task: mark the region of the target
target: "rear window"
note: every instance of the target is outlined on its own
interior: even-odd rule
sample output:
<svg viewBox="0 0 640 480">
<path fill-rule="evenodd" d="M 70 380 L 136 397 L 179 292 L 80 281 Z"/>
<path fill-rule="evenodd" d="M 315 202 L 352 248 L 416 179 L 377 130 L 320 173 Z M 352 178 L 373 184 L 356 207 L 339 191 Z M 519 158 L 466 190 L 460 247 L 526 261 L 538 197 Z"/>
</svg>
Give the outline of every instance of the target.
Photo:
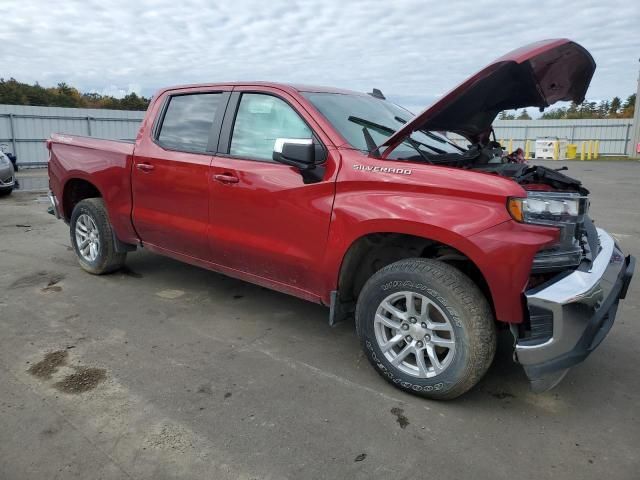
<svg viewBox="0 0 640 480">
<path fill-rule="evenodd" d="M 222 93 L 206 93 L 174 96 L 170 99 L 157 140 L 164 146 L 170 149 L 198 153 L 206 153 L 211 127 L 222 98 Z"/>
</svg>

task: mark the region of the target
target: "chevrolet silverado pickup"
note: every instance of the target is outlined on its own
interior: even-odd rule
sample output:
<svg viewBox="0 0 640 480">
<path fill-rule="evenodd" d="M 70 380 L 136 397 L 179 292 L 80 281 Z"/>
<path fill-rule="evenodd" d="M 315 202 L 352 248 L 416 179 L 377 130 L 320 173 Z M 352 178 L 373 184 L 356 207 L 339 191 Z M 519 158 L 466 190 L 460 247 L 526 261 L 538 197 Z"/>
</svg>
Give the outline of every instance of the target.
<svg viewBox="0 0 640 480">
<path fill-rule="evenodd" d="M 611 329 L 620 300 L 625 297 L 634 270 L 634 258 L 625 256 L 614 239 L 590 220 L 588 190 L 577 180 L 548 167 L 529 165 L 505 151 L 495 140 L 491 124 L 500 111 L 530 106 L 542 109 L 558 101 L 583 101 L 596 64 L 584 47 L 565 39 L 542 41 L 513 51 L 490 64 L 416 116 L 386 99 L 378 89 L 369 94 L 331 88 L 252 82 L 181 86 L 160 90 L 153 98 L 134 143 L 57 134 L 48 139 L 51 212 L 69 224 L 72 244 L 82 268 L 95 275 L 120 269 L 128 252 L 141 248 L 328 306 L 330 325 L 353 316 L 360 343 L 373 368 L 397 388 L 434 399 L 450 399 L 465 393 L 481 379 L 494 359 L 497 329 L 509 329 L 514 339 L 514 359 L 522 365 L 536 391 L 549 389 L 561 380 L 569 368 L 585 359 Z"/>
</svg>

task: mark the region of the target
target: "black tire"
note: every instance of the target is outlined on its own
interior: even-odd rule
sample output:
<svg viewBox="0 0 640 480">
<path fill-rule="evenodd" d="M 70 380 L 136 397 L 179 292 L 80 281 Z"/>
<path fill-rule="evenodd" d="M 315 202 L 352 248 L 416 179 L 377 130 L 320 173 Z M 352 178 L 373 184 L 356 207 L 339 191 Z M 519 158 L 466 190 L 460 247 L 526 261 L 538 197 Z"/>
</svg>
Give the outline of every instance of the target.
<svg viewBox="0 0 640 480">
<path fill-rule="evenodd" d="M 453 399 L 468 391 L 483 377 L 492 362 L 496 347 L 496 337 L 494 320 L 491 309 L 485 297 L 474 282 L 453 266 L 435 260 L 414 258 L 399 261 L 389 265 L 374 274 L 366 283 L 358 298 L 356 313 L 356 328 L 363 348 L 370 362 L 382 377 L 398 388 L 411 393 L 434 399 Z M 452 332 L 443 335 L 453 335 L 454 347 L 447 365 L 441 372 L 430 378 L 422 378 L 408 374 L 392 364 L 382 351 L 376 336 L 374 321 L 378 309 L 384 300 L 398 292 L 412 292 L 424 297 L 433 304 L 432 308 L 441 309 L 452 328 Z M 394 355 L 405 346 L 403 339 L 401 344 L 394 348 Z M 401 330 L 389 330 L 393 335 L 404 334 Z M 433 361 L 429 368 L 433 373 Z"/>
<path fill-rule="evenodd" d="M 4 188 L 0 188 L 0 197 L 8 196 L 8 195 L 12 193 L 13 189 L 13 187 L 8 187 Z"/>
<path fill-rule="evenodd" d="M 126 257 L 126 253 L 119 253 L 115 251 L 114 238 L 113 232 L 103 200 L 100 198 L 91 198 L 80 201 L 74 208 L 71 216 L 70 225 L 70 231 L 71 243 L 78 258 L 80 264 L 83 269 L 88 272 L 97 275 L 109 273 L 120 269 L 124 264 Z M 99 245 L 97 257 L 92 261 L 87 259 L 80 253 L 75 234 L 78 218 L 83 214 L 88 215 L 93 221 L 97 227 L 98 231 Z"/>
</svg>

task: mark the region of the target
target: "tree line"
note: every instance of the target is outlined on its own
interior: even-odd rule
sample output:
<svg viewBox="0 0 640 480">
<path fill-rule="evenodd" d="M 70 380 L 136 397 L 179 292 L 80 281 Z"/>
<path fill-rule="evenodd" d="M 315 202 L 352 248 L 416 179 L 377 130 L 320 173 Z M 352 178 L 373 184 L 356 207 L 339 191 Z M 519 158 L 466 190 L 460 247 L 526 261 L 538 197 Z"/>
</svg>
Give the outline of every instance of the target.
<svg viewBox="0 0 640 480">
<path fill-rule="evenodd" d="M 81 108 L 94 108 L 124 110 L 146 110 L 151 99 L 131 93 L 121 98 L 95 93 L 82 93 L 77 89 L 61 82 L 55 87 L 43 87 L 36 83 L 32 85 L 20 82 L 11 77 L 8 81 L 0 77 L 0 104 L 46 106 Z"/>
<path fill-rule="evenodd" d="M 77 89 L 63 82 L 54 87 L 43 87 L 36 83 L 32 85 L 20 82 L 11 77 L 8 81 L 0 77 L 0 104 L 47 106 L 83 108 L 97 108 L 121 110 L 146 110 L 151 99 L 131 93 L 121 98 L 95 93 L 82 93 Z M 548 110 L 541 115 L 540 119 L 594 119 L 617 118 L 632 118 L 634 114 L 636 97 L 635 93 L 628 96 L 624 102 L 617 96 L 610 100 L 604 100 L 598 103 L 586 101 L 580 104 L 571 103 L 568 107 L 561 107 Z M 502 111 L 498 118 L 502 120 L 530 120 L 531 118 L 526 109 L 513 112 Z"/>
<path fill-rule="evenodd" d="M 577 104 L 573 102 L 567 107 L 561 107 L 548 110 L 541 115 L 540 119 L 602 119 L 625 118 L 633 118 L 635 110 L 636 93 L 628 96 L 624 102 L 617 96 L 610 100 L 604 100 L 600 102 L 590 102 L 585 100 L 582 104 Z M 501 112 L 498 118 L 501 120 L 527 120 L 532 119 L 525 109 L 519 112 L 516 110 L 514 114 L 506 111 Z"/>
</svg>

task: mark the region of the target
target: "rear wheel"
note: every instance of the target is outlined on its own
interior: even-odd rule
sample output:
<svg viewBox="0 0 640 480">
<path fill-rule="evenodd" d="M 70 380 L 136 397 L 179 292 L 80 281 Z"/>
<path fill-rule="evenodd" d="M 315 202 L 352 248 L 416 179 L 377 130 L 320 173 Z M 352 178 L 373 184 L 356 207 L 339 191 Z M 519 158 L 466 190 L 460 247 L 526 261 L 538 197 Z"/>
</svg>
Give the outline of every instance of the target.
<svg viewBox="0 0 640 480">
<path fill-rule="evenodd" d="M 70 223 L 71 242 L 80 264 L 83 269 L 92 274 L 102 274 L 112 272 L 122 267 L 126 258 L 126 253 L 115 252 L 114 237 L 113 232 L 103 200 L 99 198 L 92 198 L 80 201 L 73 210 Z"/>
<path fill-rule="evenodd" d="M 376 370 L 388 381 L 400 389 L 434 399 L 451 399 L 465 393 L 481 379 L 492 362 L 496 345 L 494 320 L 486 298 L 474 283 L 457 269 L 442 262 L 426 259 L 408 259 L 391 264 L 374 274 L 365 285 L 359 297 L 356 312 L 356 326 L 365 353 Z"/>
</svg>

